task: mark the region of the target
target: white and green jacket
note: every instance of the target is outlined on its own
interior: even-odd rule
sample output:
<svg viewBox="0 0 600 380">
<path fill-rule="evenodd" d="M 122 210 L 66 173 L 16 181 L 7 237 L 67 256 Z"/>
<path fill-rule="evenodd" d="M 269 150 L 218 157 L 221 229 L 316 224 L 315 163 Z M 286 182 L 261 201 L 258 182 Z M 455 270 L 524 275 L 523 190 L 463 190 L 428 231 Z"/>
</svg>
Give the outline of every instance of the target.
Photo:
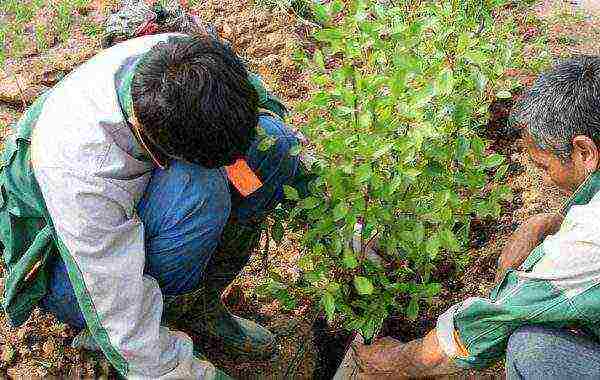
<svg viewBox="0 0 600 380">
<path fill-rule="evenodd" d="M 71 73 L 55 87 L 38 99 L 20 120 L 6 140 L 0 159 L 0 239 L 4 245 L 3 258 L 7 272 L 3 305 L 10 322 L 17 326 L 27 320 L 33 308 L 46 293 L 49 273 L 46 263 L 49 256 L 59 254 L 65 263 L 80 307 L 93 340 L 122 376 L 134 379 L 194 379 L 211 378 L 215 367 L 194 357 L 192 343 L 189 337 L 161 326 L 162 296 L 156 280 L 143 274 L 145 256 L 144 227 L 136 213 L 136 206 L 145 191 L 153 166 L 139 147 L 126 121 L 131 112 L 130 85 L 138 59 L 156 44 L 175 35 L 163 34 L 130 40 L 103 51 Z M 284 108 L 264 88 L 257 77 L 251 75 L 251 81 L 258 91 L 264 108 L 275 110 Z"/>
<path fill-rule="evenodd" d="M 547 237 L 530 255 L 518 270 L 509 270 L 499 284 L 493 289 L 488 298 L 470 298 L 452 307 L 438 319 L 437 326 L 438 339 L 444 351 L 459 366 L 470 368 L 481 368 L 489 366 L 504 356 L 509 336 L 518 328 L 525 325 L 542 325 L 560 328 L 578 328 L 600 339 L 600 225 L 600 172 L 595 172 L 584 184 L 572 198 L 567 213 L 559 231 L 555 234 Z"/>
</svg>

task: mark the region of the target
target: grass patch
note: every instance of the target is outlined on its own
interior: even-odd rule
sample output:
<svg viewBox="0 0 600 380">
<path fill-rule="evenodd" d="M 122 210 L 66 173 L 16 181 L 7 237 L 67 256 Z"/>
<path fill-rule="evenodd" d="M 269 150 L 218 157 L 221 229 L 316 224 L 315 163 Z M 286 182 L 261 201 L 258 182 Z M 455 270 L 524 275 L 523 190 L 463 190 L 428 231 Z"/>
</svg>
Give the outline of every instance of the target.
<svg viewBox="0 0 600 380">
<path fill-rule="evenodd" d="M 27 23 L 32 20 L 38 8 L 35 3 L 30 6 L 26 3 L 20 0 L 3 0 L 0 4 L 0 10 L 5 13 L 10 14 L 14 16 L 14 21 L 19 24 Z"/>
<path fill-rule="evenodd" d="M 312 12 L 312 0 L 254 0 L 254 4 L 258 7 L 266 8 L 276 10 L 281 10 L 294 13 L 299 17 L 303 18 L 307 20 L 314 21 L 314 16 Z"/>
<path fill-rule="evenodd" d="M 73 21 L 72 13 L 75 8 L 74 2 L 67 0 L 63 0 L 55 4 L 55 9 L 57 13 L 57 17 L 55 21 L 58 33 L 59 39 L 64 42 L 68 39 L 69 35 L 69 31 Z"/>
<path fill-rule="evenodd" d="M 91 20 L 86 20 L 82 21 L 81 28 L 83 33 L 88 36 L 93 37 L 99 36 L 101 35 L 103 31 L 103 26 Z"/>
<path fill-rule="evenodd" d="M 86 15 L 93 0 L 60 0 L 51 2 L 47 0 L 0 0 L 0 11 L 4 16 L 0 24 L 0 64 L 4 64 L 7 58 L 19 58 L 30 48 L 29 44 L 34 44 L 37 52 L 44 52 L 50 47 L 48 33 L 55 30 L 59 41 L 64 42 L 70 38 L 76 21 L 80 25 L 83 33 L 88 36 L 99 36 L 103 27 Z M 51 25 L 35 21 L 36 14 L 46 7 L 51 7 L 54 16 L 50 21 Z"/>
<path fill-rule="evenodd" d="M 47 35 L 48 31 L 45 25 L 43 24 L 37 24 L 34 29 L 35 39 L 37 49 L 39 52 L 47 50 L 49 46 L 48 47 Z"/>
</svg>

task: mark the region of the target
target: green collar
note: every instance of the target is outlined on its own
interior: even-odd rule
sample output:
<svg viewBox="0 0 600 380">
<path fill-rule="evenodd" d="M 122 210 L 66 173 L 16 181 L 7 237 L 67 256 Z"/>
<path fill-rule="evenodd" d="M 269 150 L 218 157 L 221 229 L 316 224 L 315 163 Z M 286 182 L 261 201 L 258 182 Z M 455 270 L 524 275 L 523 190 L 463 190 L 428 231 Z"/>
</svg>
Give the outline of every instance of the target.
<svg viewBox="0 0 600 380">
<path fill-rule="evenodd" d="M 128 59 L 120 68 L 116 75 L 116 82 L 117 94 L 120 105 L 127 119 L 131 118 L 134 114 L 133 109 L 133 103 L 131 93 L 131 88 L 134 76 L 137 68 L 142 59 L 142 56 L 136 56 Z"/>
<path fill-rule="evenodd" d="M 562 208 L 561 212 L 564 216 L 569 211 L 572 206 L 577 205 L 583 205 L 589 203 L 594 196 L 600 191 L 600 171 L 596 171 L 587 178 L 579 187 L 569 198 L 565 203 Z"/>
<path fill-rule="evenodd" d="M 142 147 L 131 126 L 130 121 L 134 114 L 133 104 L 131 90 L 133 79 L 137 68 L 142 59 L 143 55 L 128 58 L 125 62 L 119 69 L 115 76 L 115 82 L 118 101 L 126 122 L 130 128 L 134 138 L 132 139 L 134 155 L 136 158 L 151 159 L 147 153 Z"/>
</svg>

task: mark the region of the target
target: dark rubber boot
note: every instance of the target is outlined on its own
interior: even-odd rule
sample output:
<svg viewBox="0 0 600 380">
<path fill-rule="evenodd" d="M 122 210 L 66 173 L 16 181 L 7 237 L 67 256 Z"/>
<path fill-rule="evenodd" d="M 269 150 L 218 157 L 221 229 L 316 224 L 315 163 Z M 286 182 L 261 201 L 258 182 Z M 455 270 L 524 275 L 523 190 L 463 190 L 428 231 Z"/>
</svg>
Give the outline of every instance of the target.
<svg viewBox="0 0 600 380">
<path fill-rule="evenodd" d="M 258 244 L 260 236 L 260 231 L 258 227 L 247 227 L 229 223 L 224 229 L 222 241 L 208 265 L 201 287 L 194 291 L 184 295 L 172 297 L 165 297 L 165 305 L 164 318 L 167 323 L 198 336 L 212 345 L 218 345 L 224 352 L 254 360 L 263 360 L 271 358 L 275 352 L 275 343 L 274 336 L 265 328 L 253 322 L 231 314 L 221 299 L 222 292 L 235 278 L 248 261 L 250 253 Z"/>
</svg>

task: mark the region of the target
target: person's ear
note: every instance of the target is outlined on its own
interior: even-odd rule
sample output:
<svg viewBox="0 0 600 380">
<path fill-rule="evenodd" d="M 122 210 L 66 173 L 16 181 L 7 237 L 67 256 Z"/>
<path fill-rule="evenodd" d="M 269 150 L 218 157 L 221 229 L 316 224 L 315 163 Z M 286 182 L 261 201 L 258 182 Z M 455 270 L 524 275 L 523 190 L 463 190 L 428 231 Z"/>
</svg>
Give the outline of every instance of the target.
<svg viewBox="0 0 600 380">
<path fill-rule="evenodd" d="M 579 166 L 586 175 L 590 175 L 597 170 L 600 157 L 600 153 L 598 147 L 594 141 L 588 137 L 583 135 L 578 135 L 573 138 L 573 155 L 574 163 Z"/>
</svg>

